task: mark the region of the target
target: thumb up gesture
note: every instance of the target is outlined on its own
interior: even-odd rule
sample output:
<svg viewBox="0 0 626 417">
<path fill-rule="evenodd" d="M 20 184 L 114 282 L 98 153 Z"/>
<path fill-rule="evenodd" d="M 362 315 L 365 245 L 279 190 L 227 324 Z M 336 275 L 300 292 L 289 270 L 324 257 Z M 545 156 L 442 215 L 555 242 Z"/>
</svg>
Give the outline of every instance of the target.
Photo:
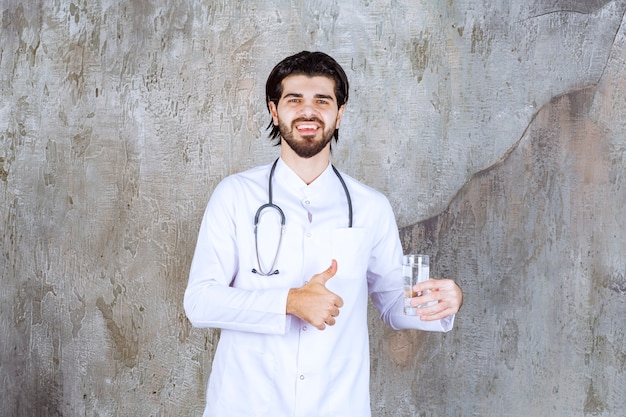
<svg viewBox="0 0 626 417">
<path fill-rule="evenodd" d="M 324 330 L 327 326 L 335 325 L 337 317 L 343 304 L 343 300 L 336 294 L 326 288 L 326 283 L 337 273 L 337 262 L 333 259 L 329 268 L 322 272 L 315 275 L 306 283 L 302 287 L 290 289 L 287 301 L 287 314 L 292 314 L 307 322 L 320 330 Z"/>
</svg>

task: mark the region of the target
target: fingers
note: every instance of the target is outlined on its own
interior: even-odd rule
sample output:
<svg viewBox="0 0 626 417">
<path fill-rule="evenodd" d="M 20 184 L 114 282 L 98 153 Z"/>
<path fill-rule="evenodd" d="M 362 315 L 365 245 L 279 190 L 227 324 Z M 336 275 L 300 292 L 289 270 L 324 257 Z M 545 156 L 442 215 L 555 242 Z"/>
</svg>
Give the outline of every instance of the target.
<svg viewBox="0 0 626 417">
<path fill-rule="evenodd" d="M 326 311 L 326 315 L 323 319 L 323 321 L 320 325 L 316 326 L 319 330 L 324 330 L 328 326 L 334 326 L 337 322 L 336 318 L 340 315 L 340 309 L 343 305 L 343 301 L 340 296 L 335 295 L 335 297 L 333 305 L 329 307 Z"/>
<path fill-rule="evenodd" d="M 336 274 L 338 266 L 336 260 L 332 260 L 330 266 L 322 272 L 315 275 L 303 286 L 299 288 L 290 290 L 287 302 L 287 313 L 295 315 L 320 330 L 324 330 L 328 326 L 332 326 L 336 324 L 336 318 L 339 314 L 339 310 L 344 304 L 343 299 L 335 293 L 326 288 L 326 283 Z"/>
<path fill-rule="evenodd" d="M 418 293 L 428 291 L 426 290 L 456 293 L 461 296 L 461 291 L 457 284 L 453 280 L 449 279 L 431 279 L 419 283 L 414 286 L 414 291 Z"/>
<path fill-rule="evenodd" d="M 454 281 L 447 279 L 442 279 L 438 280 L 431 280 L 415 285 L 415 291 L 424 291 L 422 295 L 411 300 L 411 305 L 425 305 L 429 303 L 435 302 L 435 304 L 420 308 L 417 312 L 421 319 L 429 321 L 434 320 L 438 320 L 456 314 L 462 305 L 463 299 L 463 295 L 461 289 Z"/>
<path fill-rule="evenodd" d="M 420 291 L 431 290 L 435 290 L 450 289 L 456 285 L 453 280 L 447 279 L 437 279 L 431 278 L 431 279 L 418 283 L 414 286 Z"/>
<path fill-rule="evenodd" d="M 334 277 L 338 269 L 337 260 L 333 259 L 330 266 L 324 271 L 316 275 L 310 280 L 320 282 L 324 287 L 328 281 L 333 277 Z M 333 293 L 335 297 L 333 304 L 337 307 L 341 308 L 344 304 L 342 298 L 337 295 Z"/>
<path fill-rule="evenodd" d="M 327 318 L 320 325 L 314 326 L 320 330 L 325 330 L 326 326 L 334 326 L 336 323 L 336 317 L 339 315 L 340 311 L 338 307 L 335 307 Z"/>
<path fill-rule="evenodd" d="M 326 315 L 321 322 L 317 324 L 311 323 L 320 330 L 324 330 L 328 326 L 333 326 L 337 323 L 336 317 L 338 317 L 340 313 L 340 308 L 343 304 L 343 300 L 339 297 L 337 298 L 341 305 L 334 304 L 333 306 L 329 308 Z"/>
</svg>

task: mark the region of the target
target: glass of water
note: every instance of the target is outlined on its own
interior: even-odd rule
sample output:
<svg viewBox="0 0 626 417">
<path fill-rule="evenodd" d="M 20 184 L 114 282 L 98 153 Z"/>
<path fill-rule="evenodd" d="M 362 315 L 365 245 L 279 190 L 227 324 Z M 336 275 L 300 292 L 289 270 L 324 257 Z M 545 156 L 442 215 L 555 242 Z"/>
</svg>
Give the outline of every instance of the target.
<svg viewBox="0 0 626 417">
<path fill-rule="evenodd" d="M 417 293 L 413 290 L 413 286 L 420 282 L 427 281 L 429 278 L 429 256 L 421 254 L 409 254 L 403 256 L 403 261 L 404 291 L 404 313 L 407 315 L 415 315 L 418 308 L 423 306 L 411 306 L 409 301 L 413 298 L 422 295 L 422 293 Z"/>
</svg>

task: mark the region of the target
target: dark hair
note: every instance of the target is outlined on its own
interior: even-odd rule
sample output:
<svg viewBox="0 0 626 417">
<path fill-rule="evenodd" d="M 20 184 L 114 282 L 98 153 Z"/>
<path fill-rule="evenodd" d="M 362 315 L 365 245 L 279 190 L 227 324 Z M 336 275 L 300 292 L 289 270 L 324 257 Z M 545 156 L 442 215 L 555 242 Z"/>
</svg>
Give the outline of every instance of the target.
<svg viewBox="0 0 626 417">
<path fill-rule="evenodd" d="M 322 52 L 315 52 L 303 51 L 284 59 L 274 67 L 269 76 L 266 83 L 266 104 L 269 111 L 269 105 L 272 101 L 277 107 L 282 93 L 282 81 L 287 77 L 291 75 L 305 75 L 310 77 L 319 76 L 323 76 L 333 79 L 335 86 L 335 94 L 339 108 L 347 102 L 349 93 L 349 83 L 346 75 L 342 67 L 330 56 Z M 267 129 L 271 128 L 270 139 L 278 139 L 277 145 L 280 144 L 280 132 L 279 127 L 273 124 L 273 119 L 271 118 Z M 334 133 L 335 141 L 338 141 L 338 128 Z"/>
</svg>

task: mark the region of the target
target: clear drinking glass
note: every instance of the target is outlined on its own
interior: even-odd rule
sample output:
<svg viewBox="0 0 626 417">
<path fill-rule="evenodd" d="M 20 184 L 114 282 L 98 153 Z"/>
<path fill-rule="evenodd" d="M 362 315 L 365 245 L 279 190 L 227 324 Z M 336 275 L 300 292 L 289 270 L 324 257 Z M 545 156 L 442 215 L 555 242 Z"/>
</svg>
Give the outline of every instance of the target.
<svg viewBox="0 0 626 417">
<path fill-rule="evenodd" d="M 410 299 L 422 295 L 421 292 L 419 294 L 413 291 L 413 286 L 420 282 L 427 281 L 429 278 L 429 256 L 421 254 L 409 254 L 403 256 L 404 295 L 404 313 L 407 315 L 415 315 L 418 308 L 423 306 L 410 306 Z"/>
</svg>

